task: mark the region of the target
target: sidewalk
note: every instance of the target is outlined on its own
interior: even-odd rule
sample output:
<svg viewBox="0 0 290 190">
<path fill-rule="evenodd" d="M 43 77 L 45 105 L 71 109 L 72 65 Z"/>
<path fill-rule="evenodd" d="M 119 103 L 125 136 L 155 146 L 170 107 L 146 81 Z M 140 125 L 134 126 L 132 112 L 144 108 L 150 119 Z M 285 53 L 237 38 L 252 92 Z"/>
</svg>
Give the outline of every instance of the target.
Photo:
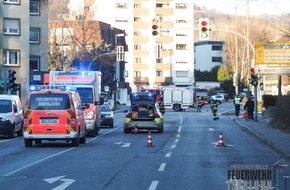
<svg viewBox="0 0 290 190">
<path fill-rule="evenodd" d="M 263 117 L 261 114 L 258 114 L 258 121 L 248 121 L 242 117 L 238 117 L 238 118 L 234 117 L 234 120 L 240 125 L 243 130 L 250 133 L 263 142 L 287 158 L 290 159 L 290 134 L 286 133 L 279 129 L 271 127 L 269 123 L 268 124 L 268 119 Z"/>
</svg>

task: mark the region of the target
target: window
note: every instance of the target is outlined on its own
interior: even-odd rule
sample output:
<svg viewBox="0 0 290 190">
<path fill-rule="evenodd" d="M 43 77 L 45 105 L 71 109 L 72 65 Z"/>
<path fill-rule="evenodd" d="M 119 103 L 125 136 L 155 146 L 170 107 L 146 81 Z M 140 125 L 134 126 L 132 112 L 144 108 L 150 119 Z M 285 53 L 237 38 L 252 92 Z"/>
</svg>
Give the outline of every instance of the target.
<svg viewBox="0 0 290 190">
<path fill-rule="evenodd" d="M 3 23 L 4 21 L 3 30 L 4 28 L 3 34 L 10 35 L 20 35 L 20 19 L 4 18 L 3 21 L 4 19 Z"/>
<path fill-rule="evenodd" d="M 29 64 L 29 66 L 30 64 L 29 69 L 35 71 L 40 71 L 40 56 L 30 56 Z"/>
<path fill-rule="evenodd" d="M 212 57 L 212 62 L 218 62 L 222 63 L 222 57 Z"/>
<path fill-rule="evenodd" d="M 20 65 L 19 61 L 20 51 L 18 50 L 4 50 L 3 55 L 3 64 L 6 66 L 18 66 Z"/>
<path fill-rule="evenodd" d="M 187 4 L 183 3 L 176 3 L 176 9 L 187 9 Z"/>
<path fill-rule="evenodd" d="M 141 77 L 141 71 L 135 71 L 134 73 L 134 77 Z"/>
<path fill-rule="evenodd" d="M 188 77 L 188 71 L 176 71 L 176 77 Z"/>
<path fill-rule="evenodd" d="M 30 28 L 30 43 L 40 43 L 40 28 Z"/>
<path fill-rule="evenodd" d="M 39 0 L 30 0 L 30 15 L 40 15 L 40 5 Z"/>
<path fill-rule="evenodd" d="M 187 50 L 187 44 L 176 44 L 176 50 Z"/>
<path fill-rule="evenodd" d="M 212 51 L 222 51 L 223 50 L 223 46 L 217 45 L 212 45 Z"/>
<path fill-rule="evenodd" d="M 20 0 L 4 0 L 4 2 L 3 0 L 4 4 L 20 4 Z"/>
<path fill-rule="evenodd" d="M 163 75 L 162 76 L 162 71 L 156 71 L 156 76 L 158 77 L 162 77 Z"/>
<path fill-rule="evenodd" d="M 135 57 L 137 58 L 133 58 L 135 59 L 135 63 L 140 64 L 141 62 L 141 58 L 139 57 Z"/>
<path fill-rule="evenodd" d="M 116 3 L 116 8 L 120 8 L 127 9 L 128 8 L 128 4 L 126 3 Z"/>
</svg>

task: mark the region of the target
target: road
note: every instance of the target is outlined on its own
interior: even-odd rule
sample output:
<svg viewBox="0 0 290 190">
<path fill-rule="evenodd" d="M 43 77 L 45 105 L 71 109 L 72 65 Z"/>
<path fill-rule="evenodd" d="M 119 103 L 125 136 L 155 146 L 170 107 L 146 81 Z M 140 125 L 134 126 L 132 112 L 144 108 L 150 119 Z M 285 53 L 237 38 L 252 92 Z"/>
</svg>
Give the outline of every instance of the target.
<svg viewBox="0 0 290 190">
<path fill-rule="evenodd" d="M 136 134 L 132 133 L 124 134 L 122 126 L 125 113 L 115 113 L 115 125 L 113 129 L 107 128 L 102 128 L 98 136 L 94 138 L 87 138 L 87 143 L 78 147 L 71 147 L 71 143 L 59 142 L 49 142 L 30 148 L 25 148 L 22 136 L 11 139 L 0 137 L 0 189 L 17 190 L 37 189 L 46 190 L 135 190 L 174 190 L 178 189 L 185 190 L 215 190 L 235 189 L 233 181 L 228 185 L 228 177 L 234 175 L 230 171 L 236 171 L 238 166 L 257 171 L 264 169 L 273 173 L 273 164 L 283 158 L 245 132 L 227 115 L 220 115 L 220 119 L 216 121 L 212 120 L 212 114 L 208 105 L 202 108 L 201 114 L 193 109 L 181 112 L 167 111 L 164 116 L 164 134 L 152 132 L 152 146 L 146 146 L 148 141 L 148 131 L 140 131 Z M 219 105 L 219 114 L 233 108 L 232 102 L 227 102 Z M 275 180 L 278 189 L 285 189 L 285 178 L 278 176 Z M 225 146 L 216 146 L 221 139 Z M 252 180 L 253 184 L 258 183 L 264 180 Z M 271 179 L 272 185 L 274 180 L 272 175 Z"/>
</svg>

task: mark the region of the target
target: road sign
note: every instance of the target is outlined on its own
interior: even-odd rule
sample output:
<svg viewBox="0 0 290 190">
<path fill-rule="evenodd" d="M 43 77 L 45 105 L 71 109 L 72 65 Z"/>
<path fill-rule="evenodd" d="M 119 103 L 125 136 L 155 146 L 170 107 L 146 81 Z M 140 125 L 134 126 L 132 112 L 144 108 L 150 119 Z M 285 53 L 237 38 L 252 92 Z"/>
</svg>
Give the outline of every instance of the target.
<svg viewBox="0 0 290 190">
<path fill-rule="evenodd" d="M 290 74 L 290 66 L 272 66 L 260 65 L 256 65 L 255 68 L 255 74 L 258 75 L 285 75 Z"/>
<path fill-rule="evenodd" d="M 290 66 L 290 42 L 284 42 L 286 43 L 280 42 L 256 42 L 255 45 L 255 64 L 289 64 Z"/>
</svg>

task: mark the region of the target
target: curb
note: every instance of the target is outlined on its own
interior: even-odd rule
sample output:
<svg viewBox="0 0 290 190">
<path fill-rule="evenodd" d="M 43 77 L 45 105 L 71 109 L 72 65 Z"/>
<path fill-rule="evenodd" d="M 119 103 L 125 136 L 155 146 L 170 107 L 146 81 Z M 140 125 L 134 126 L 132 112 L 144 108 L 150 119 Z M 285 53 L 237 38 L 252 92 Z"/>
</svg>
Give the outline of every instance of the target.
<svg viewBox="0 0 290 190">
<path fill-rule="evenodd" d="M 241 124 L 236 118 L 234 119 L 237 124 L 242 128 L 242 130 L 252 135 L 256 138 L 259 139 L 259 140 L 267 145 L 275 151 L 280 154 L 281 154 L 288 159 L 290 159 L 290 154 L 286 151 L 278 146 L 270 140 L 264 137 L 260 134 L 256 132 L 256 131 L 252 129 L 248 126 Z"/>
</svg>

